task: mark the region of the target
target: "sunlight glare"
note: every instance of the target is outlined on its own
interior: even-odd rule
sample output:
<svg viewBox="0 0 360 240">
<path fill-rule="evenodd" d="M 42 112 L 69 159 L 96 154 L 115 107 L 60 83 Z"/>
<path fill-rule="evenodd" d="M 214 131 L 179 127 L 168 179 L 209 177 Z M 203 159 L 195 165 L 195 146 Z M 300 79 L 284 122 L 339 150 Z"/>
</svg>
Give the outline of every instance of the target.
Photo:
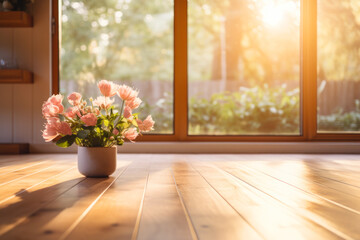
<svg viewBox="0 0 360 240">
<path fill-rule="evenodd" d="M 284 22 L 288 15 L 292 15 L 296 14 L 296 17 L 299 13 L 299 7 L 300 7 L 296 2 L 288 1 L 280 1 L 278 2 L 267 2 L 267 4 L 266 5 L 262 7 L 261 13 L 262 17 L 262 21 L 266 24 L 271 27 L 275 27 L 280 25 L 280 24 Z"/>
<path fill-rule="evenodd" d="M 265 23 L 271 26 L 277 26 L 283 20 L 284 16 L 284 9 L 279 6 L 273 6 L 269 5 L 269 6 L 264 7 L 261 12 L 262 12 L 262 19 L 264 22 Z"/>
</svg>

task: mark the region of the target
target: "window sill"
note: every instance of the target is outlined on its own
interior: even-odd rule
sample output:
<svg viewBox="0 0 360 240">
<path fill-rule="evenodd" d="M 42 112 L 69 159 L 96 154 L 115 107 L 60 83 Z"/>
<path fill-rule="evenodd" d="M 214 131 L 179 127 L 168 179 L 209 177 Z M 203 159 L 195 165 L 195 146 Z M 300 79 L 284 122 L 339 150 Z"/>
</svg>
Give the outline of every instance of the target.
<svg viewBox="0 0 360 240">
<path fill-rule="evenodd" d="M 356 154 L 360 153 L 360 142 L 139 142 L 134 144 L 130 143 L 125 143 L 123 147 L 118 147 L 118 153 L 220 153 L 247 153 L 291 153 L 295 154 L 310 153 L 332 154 L 336 153 L 343 154 L 343 153 Z M 30 144 L 30 153 L 77 153 L 77 146 L 73 146 L 65 149 L 57 147 L 55 144 L 42 144 Z"/>
</svg>

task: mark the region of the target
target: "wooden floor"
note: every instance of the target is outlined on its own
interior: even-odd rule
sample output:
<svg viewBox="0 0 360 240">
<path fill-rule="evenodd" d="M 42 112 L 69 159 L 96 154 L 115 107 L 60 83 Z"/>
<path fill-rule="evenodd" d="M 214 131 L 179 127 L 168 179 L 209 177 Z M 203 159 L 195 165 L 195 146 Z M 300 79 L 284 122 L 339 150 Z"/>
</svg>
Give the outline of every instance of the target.
<svg viewBox="0 0 360 240">
<path fill-rule="evenodd" d="M 110 178 L 84 178 L 77 172 L 76 155 L 48 155 L 0 156 L 0 239 L 84 239 L 88 240 L 125 239 L 163 239 L 167 240 L 178 239 L 232 240 L 241 239 L 316 239 L 360 239 L 360 155 L 193 155 L 119 154 L 117 171 Z"/>
</svg>

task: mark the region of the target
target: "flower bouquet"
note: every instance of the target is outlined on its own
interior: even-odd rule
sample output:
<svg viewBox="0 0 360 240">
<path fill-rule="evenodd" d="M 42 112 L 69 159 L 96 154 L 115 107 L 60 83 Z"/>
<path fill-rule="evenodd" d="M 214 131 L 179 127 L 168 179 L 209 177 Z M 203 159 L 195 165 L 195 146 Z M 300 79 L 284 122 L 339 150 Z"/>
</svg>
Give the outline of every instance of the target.
<svg viewBox="0 0 360 240">
<path fill-rule="evenodd" d="M 90 98 L 89 103 L 83 99 L 80 93 L 75 92 L 70 94 L 67 98 L 71 106 L 66 111 L 62 103 L 64 97 L 60 94 L 51 96 L 42 106 L 42 112 L 43 116 L 46 120 L 45 129 L 42 135 L 46 142 L 54 141 L 57 146 L 66 148 L 70 146 L 74 143 L 78 145 L 80 154 L 80 148 L 101 148 L 101 151 L 108 151 L 105 149 L 115 149 L 115 161 L 116 159 L 116 145 L 122 145 L 126 139 L 132 142 L 142 133 L 153 130 L 154 122 L 150 115 L 143 121 L 138 118 L 138 113 L 132 113 L 142 102 L 138 96 L 138 92 L 130 87 L 125 85 L 118 85 L 110 81 L 102 80 L 98 83 L 98 87 L 103 96 L 99 96 L 95 99 Z M 115 94 L 122 100 L 120 109 L 117 109 L 113 106 Z M 103 153 L 98 156 L 104 156 L 107 154 Z M 85 150 L 89 152 L 95 150 Z M 80 164 L 80 156 L 79 157 L 79 166 Z"/>
</svg>

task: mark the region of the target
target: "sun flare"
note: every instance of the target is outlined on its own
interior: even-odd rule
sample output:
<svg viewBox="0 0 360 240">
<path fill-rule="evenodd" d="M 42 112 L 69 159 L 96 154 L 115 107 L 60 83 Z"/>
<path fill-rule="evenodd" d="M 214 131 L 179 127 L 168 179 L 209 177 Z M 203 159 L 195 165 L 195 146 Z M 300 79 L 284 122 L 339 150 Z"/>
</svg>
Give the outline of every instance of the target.
<svg viewBox="0 0 360 240">
<path fill-rule="evenodd" d="M 280 24 L 283 20 L 284 16 L 284 9 L 279 6 L 265 6 L 262 11 L 262 19 L 264 22 L 265 23 L 271 26 L 275 26 Z"/>
<path fill-rule="evenodd" d="M 287 16 L 296 14 L 297 16 L 299 11 L 299 6 L 294 2 L 282 1 L 280 1 L 275 3 L 273 2 L 269 3 L 263 6 L 261 10 L 262 21 L 267 25 L 271 27 L 275 27 L 280 25 L 281 24 L 285 21 L 286 21 Z"/>
</svg>

